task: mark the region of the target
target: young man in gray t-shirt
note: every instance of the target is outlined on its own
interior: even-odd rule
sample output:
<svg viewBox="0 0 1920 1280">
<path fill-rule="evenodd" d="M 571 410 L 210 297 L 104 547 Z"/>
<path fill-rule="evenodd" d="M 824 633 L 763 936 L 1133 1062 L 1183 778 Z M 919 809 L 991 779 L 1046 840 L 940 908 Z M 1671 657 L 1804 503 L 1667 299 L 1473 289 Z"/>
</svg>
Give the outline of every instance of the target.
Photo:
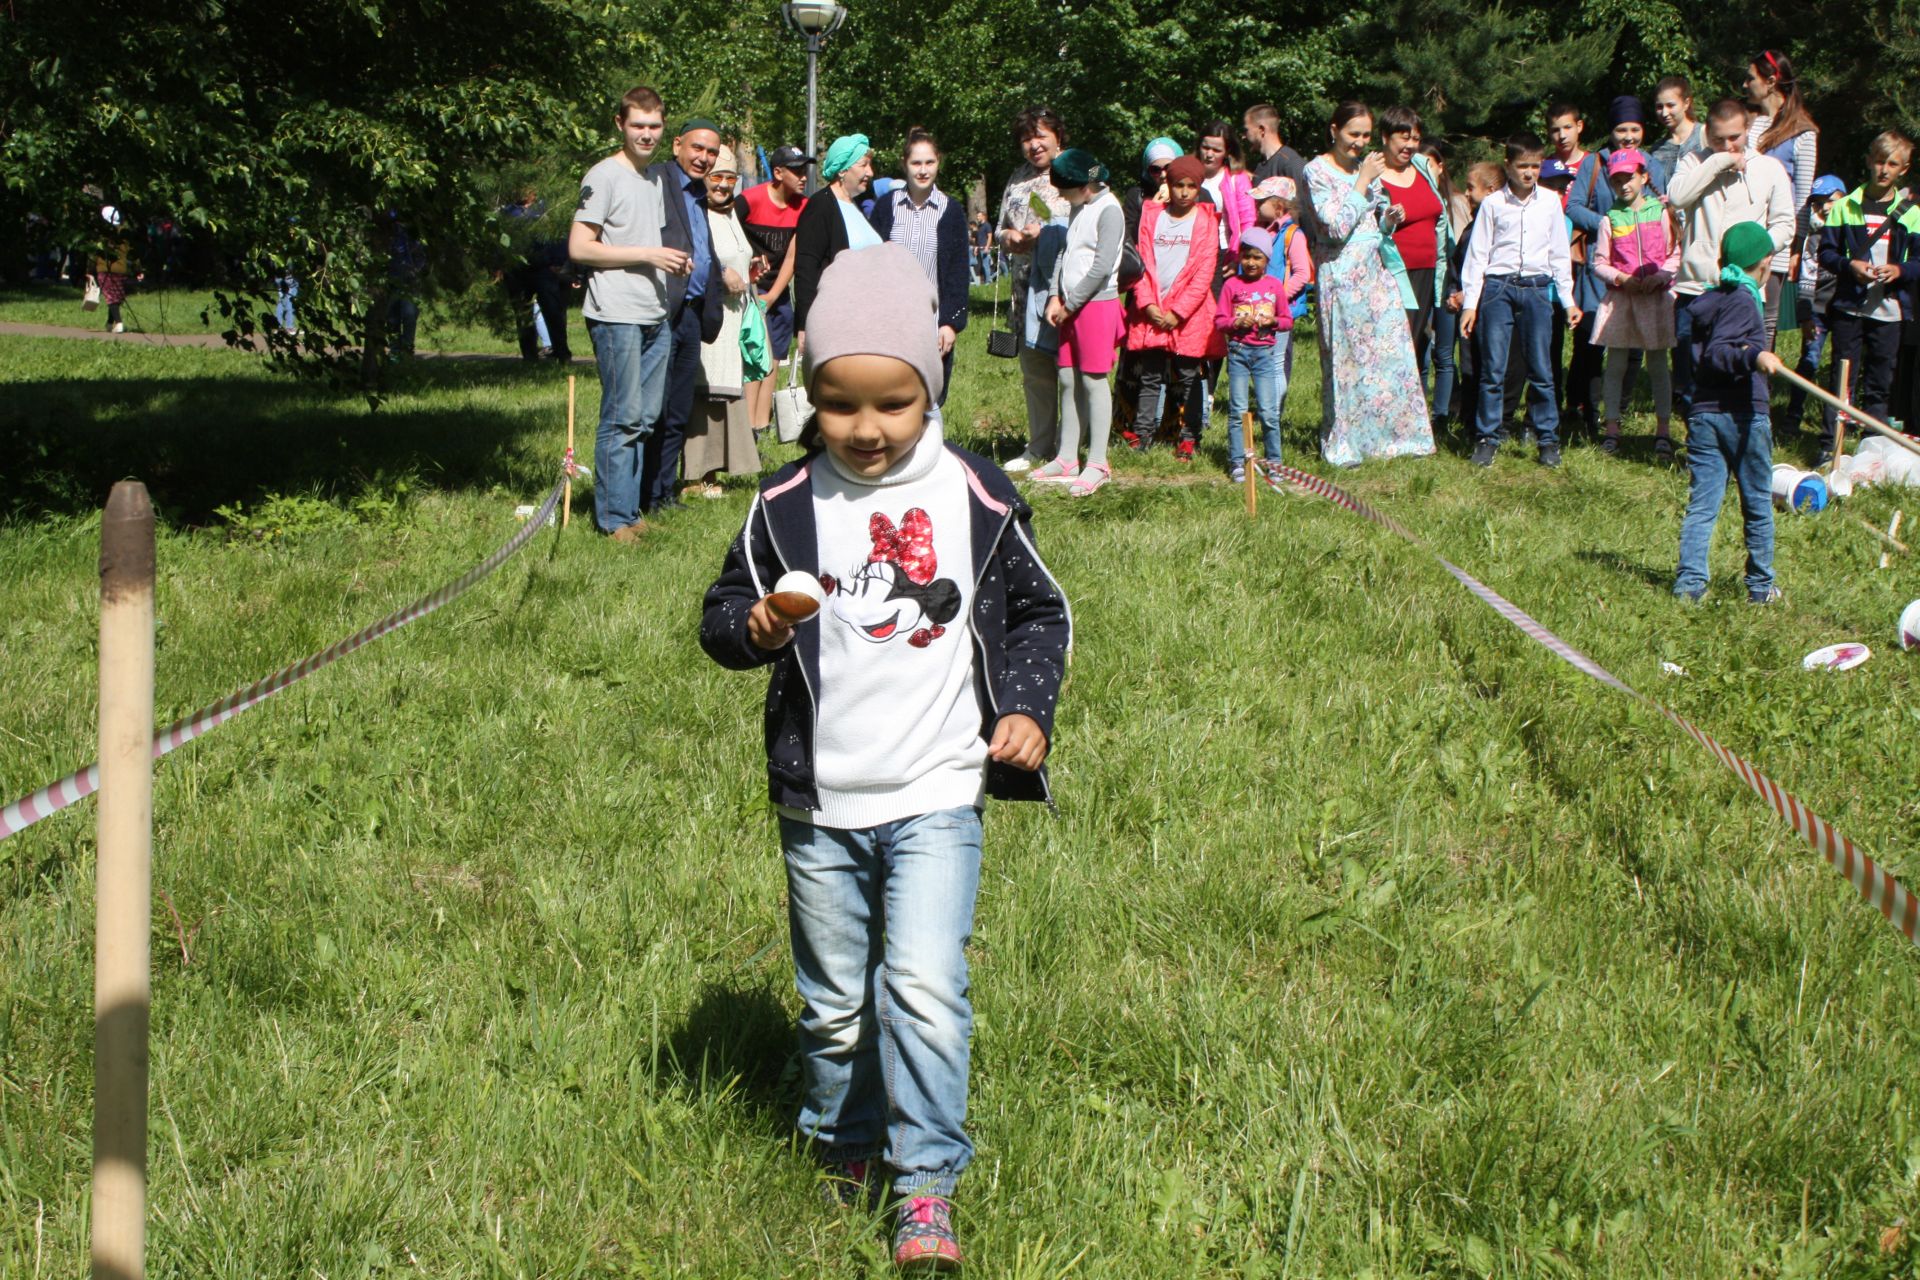
<svg viewBox="0 0 1920 1280">
<path fill-rule="evenodd" d="M 688 253 L 661 244 L 666 205 L 659 182 L 647 176 L 647 165 L 664 132 L 664 105 L 656 91 L 644 86 L 629 90 L 616 109 L 622 149 L 595 165 L 584 178 L 568 242 L 570 260 L 589 271 L 583 310 L 594 349 L 601 385 L 601 401 L 594 455 L 594 507 L 598 529 L 622 542 L 634 541 L 646 528 L 640 516 L 640 476 L 643 440 L 656 426 L 663 406 L 671 331 L 666 321 L 666 274 L 689 275 L 692 264 Z"/>
</svg>

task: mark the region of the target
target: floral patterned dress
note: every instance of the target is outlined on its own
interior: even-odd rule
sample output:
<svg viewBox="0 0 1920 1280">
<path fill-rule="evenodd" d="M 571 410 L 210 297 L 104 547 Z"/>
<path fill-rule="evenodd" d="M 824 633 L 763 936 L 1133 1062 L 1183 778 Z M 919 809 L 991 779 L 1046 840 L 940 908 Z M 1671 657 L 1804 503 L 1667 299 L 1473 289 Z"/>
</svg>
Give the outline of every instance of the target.
<svg viewBox="0 0 1920 1280">
<path fill-rule="evenodd" d="M 1322 155 L 1306 165 L 1308 193 L 1323 233 L 1315 246 L 1323 393 L 1323 458 L 1336 465 L 1353 466 L 1373 458 L 1431 455 L 1434 451 L 1432 431 L 1397 280 L 1383 260 L 1380 216 L 1388 206 L 1384 196 L 1373 198 L 1355 189 L 1354 180 Z"/>
</svg>

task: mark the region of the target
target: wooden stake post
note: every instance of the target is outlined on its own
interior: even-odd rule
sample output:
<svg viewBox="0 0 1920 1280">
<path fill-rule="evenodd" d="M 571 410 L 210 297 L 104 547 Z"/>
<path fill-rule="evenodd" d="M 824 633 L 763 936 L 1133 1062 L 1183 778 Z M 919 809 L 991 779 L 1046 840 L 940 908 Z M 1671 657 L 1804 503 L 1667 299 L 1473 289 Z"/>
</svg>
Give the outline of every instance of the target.
<svg viewBox="0 0 1920 1280">
<path fill-rule="evenodd" d="M 1243 453 L 1245 477 L 1246 504 L 1249 518 L 1257 518 L 1258 492 L 1257 468 L 1255 468 L 1252 438 L 1255 415 L 1251 409 L 1243 413 Z"/>
<path fill-rule="evenodd" d="M 154 517 L 147 489 L 135 480 L 115 484 L 103 518 L 100 555 L 101 611 L 95 997 L 95 1096 L 91 1260 L 93 1280 L 137 1280 L 144 1276 L 151 917 L 151 779 L 154 714 Z"/>
<path fill-rule="evenodd" d="M 1837 411 L 1833 453 L 1833 457 L 1829 464 L 1829 475 L 1831 475 L 1844 451 L 1847 416 L 1844 411 Z M 1841 359 L 1838 365 L 1838 394 L 1840 401 L 1850 404 L 1850 360 Z"/>
<path fill-rule="evenodd" d="M 567 421 L 567 452 L 571 456 L 575 443 L 576 375 L 569 373 L 568 378 Z M 571 475 L 563 481 L 563 492 L 561 508 L 561 529 L 567 529 L 570 519 L 571 497 Z"/>
</svg>

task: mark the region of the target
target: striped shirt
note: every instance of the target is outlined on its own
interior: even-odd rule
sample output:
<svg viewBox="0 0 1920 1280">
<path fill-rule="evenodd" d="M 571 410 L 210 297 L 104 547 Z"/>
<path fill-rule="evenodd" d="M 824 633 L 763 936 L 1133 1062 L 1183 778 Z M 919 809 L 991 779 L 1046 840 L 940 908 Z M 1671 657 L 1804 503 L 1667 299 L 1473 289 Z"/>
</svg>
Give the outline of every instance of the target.
<svg viewBox="0 0 1920 1280">
<path fill-rule="evenodd" d="M 913 254 L 931 281 L 937 286 L 937 227 L 949 198 L 936 187 L 932 189 L 924 206 L 916 206 L 904 185 L 891 196 L 894 201 L 894 215 L 890 236 L 891 242 L 902 244 Z"/>
</svg>

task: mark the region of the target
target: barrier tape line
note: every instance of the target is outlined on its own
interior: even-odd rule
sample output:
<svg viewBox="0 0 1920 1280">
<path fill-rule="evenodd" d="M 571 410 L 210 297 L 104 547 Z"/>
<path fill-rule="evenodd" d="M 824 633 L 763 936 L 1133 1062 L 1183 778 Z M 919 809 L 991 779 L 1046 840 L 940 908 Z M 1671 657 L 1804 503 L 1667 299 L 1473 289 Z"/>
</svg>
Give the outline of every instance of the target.
<svg viewBox="0 0 1920 1280">
<path fill-rule="evenodd" d="M 527 524 L 482 562 L 457 579 L 320 652 L 287 667 L 156 732 L 151 756 L 157 759 L 208 732 L 339 659 L 435 611 L 467 592 L 525 546 L 551 517 L 560 500 L 566 480 L 580 471 L 569 448 L 562 462 L 562 474 Z M 0 841 L 96 792 L 100 783 L 99 766 L 96 762 L 0 809 Z"/>
<path fill-rule="evenodd" d="M 1257 461 L 1271 481 L 1284 480 L 1387 529 L 1430 554 L 1464 587 L 1530 638 L 1583 673 L 1661 714 L 1716 758 L 1758 796 L 1871 905 L 1913 944 L 1920 947 L 1920 901 L 1845 835 L 1766 774 L 1682 716 L 1626 684 L 1509 601 L 1440 554 L 1401 524 L 1319 477 L 1279 464 Z"/>
</svg>

